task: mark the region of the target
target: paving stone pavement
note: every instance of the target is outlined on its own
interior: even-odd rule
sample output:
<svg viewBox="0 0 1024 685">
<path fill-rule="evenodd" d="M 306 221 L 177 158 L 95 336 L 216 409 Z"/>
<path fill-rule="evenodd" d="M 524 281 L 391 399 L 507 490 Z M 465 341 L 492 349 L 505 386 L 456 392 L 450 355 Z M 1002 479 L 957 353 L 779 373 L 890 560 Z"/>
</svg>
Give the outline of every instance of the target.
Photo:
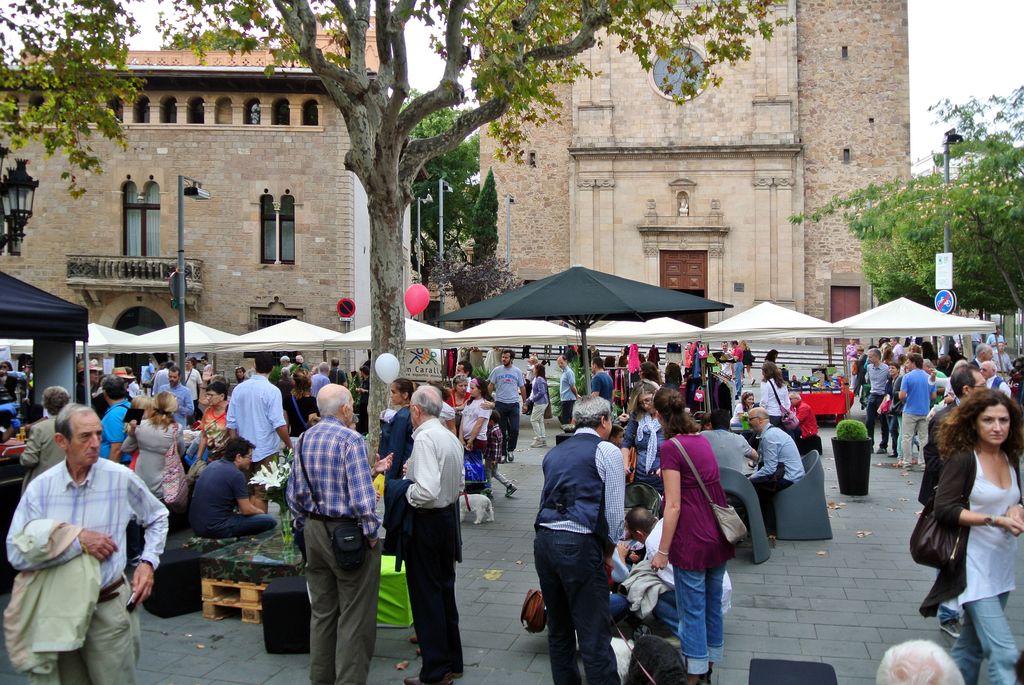
<svg viewBox="0 0 1024 685">
<path fill-rule="evenodd" d="M 923 620 L 916 609 L 932 583 L 932 571 L 914 564 L 907 551 L 907 541 L 920 507 L 916 500 L 921 474 L 873 466 L 869 497 L 845 497 L 838 493 L 829 439 L 834 431 L 823 427 L 827 499 L 846 505 L 830 512 L 834 539 L 820 542 L 778 542 L 768 562 L 754 566 L 747 546 L 728 567 L 734 586 L 732 611 L 726 616 L 725 660 L 716 666 L 713 682 L 723 685 L 746 685 L 751 657 L 825 661 L 835 666 L 841 685 L 872 684 L 878 662 L 887 647 L 910 638 L 929 638 L 948 648 L 953 642 L 938 630 L 936 619 Z M 551 683 L 545 635 L 530 635 L 521 628 L 518 617 L 525 591 L 538 585 L 532 556 L 533 523 L 541 485 L 542 449 L 520 449 L 514 463 L 502 467 L 503 473 L 519 482 L 520 489 L 514 498 L 496 497 L 494 523 L 464 526 L 464 563 L 458 567 L 458 595 L 466 670 L 462 683 L 488 685 L 537 685 Z M 291 685 L 308 682 L 308 655 L 271 655 L 264 652 L 261 628 L 230 618 L 215 623 L 195 614 L 173 619 L 155 618 L 140 608 L 143 632 L 138 685 L 248 684 Z M 419 670 L 414 646 L 407 641 L 412 629 L 380 628 L 368 683 L 396 683 Z M 1007 608 L 1018 643 L 1024 646 L 1024 606 L 1020 593 L 1012 594 Z M 0 685 L 27 682 L 12 672 L 7 658 L 0 660 Z M 528 445 L 534 436 L 525 421 L 519 444 Z M 408 659 L 409 670 L 398 671 L 395 664 Z M 877 455 L 873 463 L 893 461 Z"/>
</svg>

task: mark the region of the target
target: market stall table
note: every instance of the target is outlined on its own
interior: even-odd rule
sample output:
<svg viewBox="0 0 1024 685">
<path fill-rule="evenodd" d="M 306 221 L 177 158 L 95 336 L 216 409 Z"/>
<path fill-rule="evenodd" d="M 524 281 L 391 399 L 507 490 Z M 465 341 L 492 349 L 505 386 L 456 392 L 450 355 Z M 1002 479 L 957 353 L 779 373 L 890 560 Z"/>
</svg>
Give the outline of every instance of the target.
<svg viewBox="0 0 1024 685">
<path fill-rule="evenodd" d="M 846 414 L 847 408 L 853 404 L 854 398 L 853 392 L 844 386 L 843 391 L 833 390 L 809 391 L 804 390 L 800 391 L 801 401 L 812 409 L 816 417 L 825 416 L 831 416 L 839 420 Z"/>
</svg>

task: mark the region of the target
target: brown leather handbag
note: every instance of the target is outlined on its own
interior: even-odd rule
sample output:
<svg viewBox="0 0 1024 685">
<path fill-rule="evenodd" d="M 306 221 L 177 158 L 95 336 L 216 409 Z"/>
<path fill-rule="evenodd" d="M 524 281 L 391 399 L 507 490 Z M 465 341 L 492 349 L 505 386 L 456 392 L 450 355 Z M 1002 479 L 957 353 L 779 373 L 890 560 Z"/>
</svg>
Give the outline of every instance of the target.
<svg viewBox="0 0 1024 685">
<path fill-rule="evenodd" d="M 967 537 L 963 526 L 948 527 L 941 524 L 934 515 L 934 495 L 928 502 L 920 515 L 910 538 L 910 550 L 913 560 L 917 563 L 941 570 L 954 568 L 965 552 Z"/>
<path fill-rule="evenodd" d="M 543 631 L 546 626 L 546 611 L 542 594 L 540 590 L 536 589 L 530 589 L 527 593 L 521 612 L 521 621 L 528 633 L 538 633 Z"/>
</svg>

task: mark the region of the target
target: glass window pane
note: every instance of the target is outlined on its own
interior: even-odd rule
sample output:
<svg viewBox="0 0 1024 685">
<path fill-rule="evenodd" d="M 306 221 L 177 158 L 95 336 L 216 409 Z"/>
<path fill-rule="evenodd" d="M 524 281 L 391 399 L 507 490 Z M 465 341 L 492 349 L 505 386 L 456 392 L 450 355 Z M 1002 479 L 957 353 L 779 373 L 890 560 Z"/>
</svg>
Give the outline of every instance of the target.
<svg viewBox="0 0 1024 685">
<path fill-rule="evenodd" d="M 292 220 L 286 221 L 282 216 L 281 225 L 281 241 L 282 245 L 281 250 L 282 254 L 281 258 L 283 262 L 295 262 L 295 226 Z"/>
<path fill-rule="evenodd" d="M 262 237 L 263 253 L 261 258 L 263 262 L 272 262 L 276 261 L 276 227 L 274 218 L 271 214 L 271 217 L 263 221 Z"/>
<path fill-rule="evenodd" d="M 146 210 L 146 250 L 145 254 L 148 256 L 160 256 L 160 211 L 156 209 Z"/>
<path fill-rule="evenodd" d="M 124 253 L 127 256 L 142 256 L 141 228 L 142 218 L 142 211 L 138 209 L 125 209 L 126 225 L 126 231 Z"/>
</svg>

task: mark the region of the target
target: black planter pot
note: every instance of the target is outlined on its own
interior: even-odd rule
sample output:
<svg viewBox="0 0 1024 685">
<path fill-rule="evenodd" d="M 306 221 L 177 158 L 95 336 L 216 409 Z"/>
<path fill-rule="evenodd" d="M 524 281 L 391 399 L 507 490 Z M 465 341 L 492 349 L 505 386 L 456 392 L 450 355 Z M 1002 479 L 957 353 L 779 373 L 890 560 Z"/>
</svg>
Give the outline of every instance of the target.
<svg viewBox="0 0 1024 685">
<path fill-rule="evenodd" d="M 868 495 L 871 461 L 872 456 L 871 452 L 872 444 L 871 440 L 853 441 L 842 441 L 832 438 L 832 445 L 840 492 L 845 495 L 856 496 Z"/>
</svg>

